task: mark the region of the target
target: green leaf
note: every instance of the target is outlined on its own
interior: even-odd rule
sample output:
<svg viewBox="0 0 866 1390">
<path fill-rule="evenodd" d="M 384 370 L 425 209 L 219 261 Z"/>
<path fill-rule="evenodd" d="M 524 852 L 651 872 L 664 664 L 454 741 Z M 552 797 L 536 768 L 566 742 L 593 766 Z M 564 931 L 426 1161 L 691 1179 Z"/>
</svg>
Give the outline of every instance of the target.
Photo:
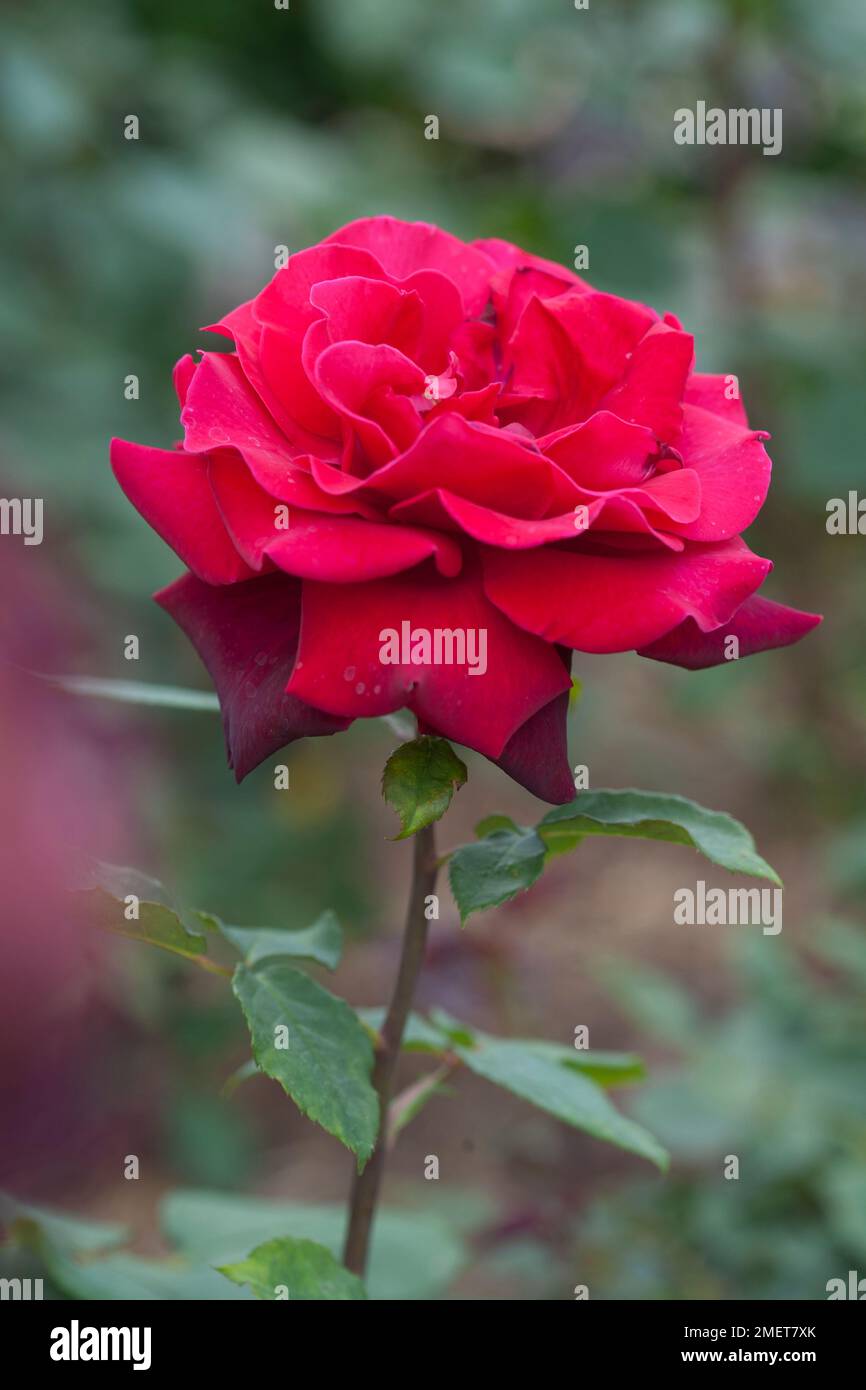
<svg viewBox="0 0 866 1390">
<path fill-rule="evenodd" d="M 342 951 L 342 930 L 334 912 L 328 908 L 310 927 L 294 930 L 268 927 L 260 928 L 228 926 L 212 914 L 199 913 L 195 914 L 205 925 L 217 930 L 239 951 L 246 966 L 252 966 L 267 958 L 285 956 L 312 960 L 333 970 L 339 963 Z"/>
<path fill-rule="evenodd" d="M 249 1291 L 227 1284 L 213 1268 L 176 1259 L 160 1260 L 146 1259 L 121 1252 L 101 1259 L 78 1262 L 66 1257 L 46 1241 L 40 1251 L 50 1278 L 67 1297 L 74 1300 L 103 1301 L 132 1300 L 187 1301 L 250 1300 Z"/>
<path fill-rule="evenodd" d="M 0 1226 L 14 1239 L 29 1244 L 35 1231 L 48 1239 L 55 1248 L 63 1252 L 89 1254 L 123 1244 L 129 1237 L 128 1228 L 120 1224 L 89 1221 L 52 1209 L 20 1201 L 10 1194 L 0 1192 Z"/>
<path fill-rule="evenodd" d="M 448 1049 L 448 1040 L 439 1029 L 435 1027 L 422 1016 L 416 1013 L 410 1013 L 404 1031 L 401 1047 L 404 1051 L 430 1053 L 439 1055 Z M 386 1010 L 381 1007 L 356 1009 L 357 1016 L 375 1041 L 384 1021 Z"/>
<path fill-rule="evenodd" d="M 82 867 L 74 895 L 77 913 L 86 924 L 135 940 L 142 941 L 187 958 L 200 957 L 206 950 L 206 943 L 203 937 L 189 930 L 160 882 L 131 868 L 92 861 Z M 124 901 L 133 896 L 138 899 L 137 918 L 128 918 L 126 913 L 133 908 Z"/>
<path fill-rule="evenodd" d="M 221 1086 L 219 1094 L 223 1100 L 230 1100 L 241 1085 L 253 1077 L 262 1074 L 254 1058 L 250 1058 L 234 1070 L 226 1079 Z"/>
<path fill-rule="evenodd" d="M 389 1106 L 387 1134 L 388 1145 L 393 1144 L 399 1134 L 434 1096 L 445 1093 L 444 1082 L 451 1073 L 453 1066 L 449 1063 L 444 1063 L 409 1086 L 394 1099 Z"/>
<path fill-rule="evenodd" d="M 520 828 L 511 817 L 500 814 L 492 814 L 479 821 L 474 829 L 477 838 L 483 838 L 498 830 L 506 830 L 517 832 Z"/>
<path fill-rule="evenodd" d="M 463 924 L 474 913 L 507 901 L 531 886 L 542 872 L 545 858 L 545 843 L 531 827 L 495 828 L 477 842 L 462 846 L 452 853 L 449 865 L 449 881 Z"/>
<path fill-rule="evenodd" d="M 287 1297 L 292 1300 L 322 1300 L 341 1301 L 366 1299 L 366 1293 L 361 1280 L 340 1265 L 328 1249 L 310 1240 L 281 1237 L 257 1246 L 246 1259 L 237 1263 L 220 1266 L 218 1271 L 235 1283 L 249 1286 L 257 1298 L 273 1300 L 279 1297 Z"/>
<path fill-rule="evenodd" d="M 216 1192 L 189 1190 L 171 1193 L 161 1204 L 161 1222 L 168 1240 L 192 1260 L 221 1266 L 242 1260 L 251 1249 L 279 1234 L 313 1240 L 327 1247 L 338 1259 L 345 1233 L 346 1213 L 344 1204 L 295 1203 Z M 365 1282 L 371 1300 L 424 1300 L 437 1297 L 459 1272 L 465 1258 L 455 1223 L 429 1210 L 383 1208 L 378 1212 L 373 1231 L 369 1269 Z"/>
<path fill-rule="evenodd" d="M 178 709 L 213 712 L 219 712 L 219 702 L 216 693 L 134 681 L 91 677 L 52 675 L 45 674 L 41 677 L 51 684 L 70 693 L 128 703 Z"/>
<path fill-rule="evenodd" d="M 564 1061 L 557 1046 L 529 1041 L 498 1039 L 478 1033 L 475 1048 L 455 1047 L 456 1052 L 472 1071 L 553 1115 L 569 1125 L 649 1160 L 664 1170 L 669 1162 L 667 1153 L 648 1131 L 617 1111 L 603 1090 L 569 1058 Z"/>
<path fill-rule="evenodd" d="M 757 853 L 753 838 L 743 825 L 725 813 L 711 811 L 681 796 L 630 789 L 584 791 L 570 804 L 554 808 L 538 825 L 538 833 L 552 854 L 570 851 L 588 835 L 613 835 L 643 838 L 682 844 L 696 849 L 712 862 L 734 872 L 765 878 L 780 886 L 781 881 L 770 865 Z"/>
<path fill-rule="evenodd" d="M 389 757 L 383 773 L 382 792 L 385 799 L 397 813 L 401 822 L 401 831 L 394 839 L 406 838 L 439 819 L 449 807 L 455 790 L 466 784 L 467 768 L 456 755 L 447 740 L 439 737 L 424 735 L 402 745 Z"/>
<path fill-rule="evenodd" d="M 608 1088 L 628 1084 L 645 1079 L 646 1069 L 641 1059 L 633 1054 L 577 1049 L 546 1041 L 536 1041 L 525 1044 L 550 1060 L 575 1069 L 589 1077 L 598 1085 Z"/>
<path fill-rule="evenodd" d="M 378 1128 L 379 1104 L 370 1080 L 373 1062 L 373 1047 L 367 1032 L 350 1006 L 286 962 L 271 958 L 251 967 L 239 964 L 233 976 L 233 989 L 241 1005 L 252 1037 L 254 1057 L 260 1069 L 279 1083 L 304 1113 L 356 1153 L 360 1169 L 372 1153 Z"/>
</svg>

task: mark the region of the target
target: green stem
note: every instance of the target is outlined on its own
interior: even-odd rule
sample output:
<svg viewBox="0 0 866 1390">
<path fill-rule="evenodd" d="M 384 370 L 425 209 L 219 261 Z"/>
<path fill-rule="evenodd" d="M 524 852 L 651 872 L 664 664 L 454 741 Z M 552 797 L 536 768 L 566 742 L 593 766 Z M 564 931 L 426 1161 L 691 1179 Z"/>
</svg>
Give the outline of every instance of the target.
<svg viewBox="0 0 866 1390">
<path fill-rule="evenodd" d="M 381 1044 L 377 1050 L 372 1079 L 380 1104 L 379 1130 L 375 1150 L 362 1172 L 355 1174 L 351 1193 L 349 1222 L 344 1251 L 344 1265 L 361 1278 L 366 1268 L 369 1246 L 384 1168 L 387 1147 L 388 1111 L 394 1078 L 405 1028 L 425 954 L 428 924 L 425 900 L 434 892 L 438 868 L 433 825 L 419 831 L 414 838 L 413 878 L 407 909 L 399 969 L 388 1011 L 381 1030 Z"/>
</svg>

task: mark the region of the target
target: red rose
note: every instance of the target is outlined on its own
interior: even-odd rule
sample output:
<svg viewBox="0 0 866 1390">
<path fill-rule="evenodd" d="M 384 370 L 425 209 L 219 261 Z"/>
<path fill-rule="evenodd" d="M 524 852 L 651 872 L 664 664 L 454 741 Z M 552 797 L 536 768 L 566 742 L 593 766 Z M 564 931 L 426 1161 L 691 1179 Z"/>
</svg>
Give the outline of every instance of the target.
<svg viewBox="0 0 866 1390">
<path fill-rule="evenodd" d="M 263 291 L 214 327 L 233 341 L 235 351 L 183 357 L 174 370 L 185 440 L 172 451 L 113 441 L 112 464 L 126 495 L 192 571 L 157 596 L 197 647 L 219 691 L 231 764 L 238 778 L 292 739 L 344 729 L 352 720 L 412 708 L 421 726 L 481 752 L 537 795 L 558 803 L 574 796 L 564 734 L 571 649 L 605 654 L 628 650 L 693 669 L 719 663 L 733 635 L 741 655 L 797 641 L 820 619 L 754 596 L 771 568 L 739 539 L 764 502 L 771 472 L 761 433 L 749 428 L 732 379 L 693 372 L 693 340 L 673 317 L 596 290 L 569 271 L 497 240 L 466 244 L 435 227 L 382 217 L 353 223 L 292 258 Z"/>
</svg>

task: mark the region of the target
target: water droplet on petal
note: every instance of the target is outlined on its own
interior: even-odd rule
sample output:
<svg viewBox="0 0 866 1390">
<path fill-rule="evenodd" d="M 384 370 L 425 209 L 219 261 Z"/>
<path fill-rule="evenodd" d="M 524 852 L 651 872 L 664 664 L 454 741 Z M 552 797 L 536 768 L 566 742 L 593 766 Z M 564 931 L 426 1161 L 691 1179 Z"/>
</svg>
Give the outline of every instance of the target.
<svg viewBox="0 0 866 1390">
<path fill-rule="evenodd" d="M 351 681 L 355 678 L 356 672 L 356 668 L 353 666 L 349 666 L 344 671 L 343 676 L 345 681 Z"/>
</svg>

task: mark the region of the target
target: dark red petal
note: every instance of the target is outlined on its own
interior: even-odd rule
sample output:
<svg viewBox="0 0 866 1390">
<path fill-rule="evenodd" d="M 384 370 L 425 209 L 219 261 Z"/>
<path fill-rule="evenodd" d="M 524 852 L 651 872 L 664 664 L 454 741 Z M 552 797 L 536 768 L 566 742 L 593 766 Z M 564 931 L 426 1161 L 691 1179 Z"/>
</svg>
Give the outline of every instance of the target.
<svg viewBox="0 0 866 1390">
<path fill-rule="evenodd" d="M 493 760 L 505 773 L 542 800 L 555 804 L 566 804 L 575 797 L 575 787 L 568 758 L 567 737 L 567 719 L 569 691 L 558 695 L 522 725 L 507 743 L 500 757 Z"/>
<path fill-rule="evenodd" d="M 731 618 L 713 631 L 703 632 L 692 619 L 688 619 L 659 640 L 638 650 L 639 655 L 692 670 L 705 669 L 735 658 L 725 654 L 728 638 L 735 635 L 738 640 L 738 657 L 797 643 L 822 621 L 821 616 L 805 612 L 753 595 Z"/>
<path fill-rule="evenodd" d="M 360 585 L 330 585 L 304 581 L 302 626 L 298 658 L 289 688 L 306 701 L 345 717 L 378 716 L 406 706 L 446 736 L 497 759 L 512 736 L 530 717 L 570 685 L 556 649 L 515 628 L 485 598 L 477 572 L 466 568 L 456 579 L 443 580 L 428 566 L 391 578 Z M 411 630 L 437 630 L 486 632 L 486 670 L 471 676 L 468 665 L 384 663 L 381 655 L 390 629 L 402 636 L 404 621 Z"/>
<path fill-rule="evenodd" d="M 143 517 L 194 573 L 209 584 L 224 585 L 246 578 L 252 573 L 235 548 L 225 528 L 208 482 L 206 458 L 178 450 L 162 450 L 113 438 L 111 442 L 111 465 L 121 488 Z"/>
<path fill-rule="evenodd" d="M 569 763 L 567 745 L 567 719 L 569 692 L 565 691 L 557 695 L 546 705 L 529 718 L 514 734 L 499 757 L 489 759 L 507 775 L 540 799 L 553 804 L 569 803 L 575 796 L 575 788 Z M 442 731 L 422 720 L 418 720 L 418 734 L 440 735 Z M 564 650 L 560 651 L 566 671 L 570 671 L 571 653 Z"/>
<path fill-rule="evenodd" d="M 196 648 L 216 687 L 222 712 L 229 764 L 239 781 L 269 756 L 298 738 L 331 734 L 346 728 L 352 720 L 328 715 L 285 691 L 295 659 L 300 618 L 300 583 L 283 575 L 270 575 L 217 589 L 188 574 L 154 596 L 157 602 L 173 617 Z"/>
<path fill-rule="evenodd" d="M 483 552 L 485 588 L 489 597 L 514 623 L 548 641 L 589 652 L 608 653 L 646 647 L 690 616 L 706 631 L 728 621 L 746 598 L 759 587 L 771 567 L 769 562 L 754 555 L 739 539 L 713 546 L 690 546 L 683 553 L 651 552 L 610 555 L 549 550 L 512 554 L 490 549 Z"/>
</svg>

